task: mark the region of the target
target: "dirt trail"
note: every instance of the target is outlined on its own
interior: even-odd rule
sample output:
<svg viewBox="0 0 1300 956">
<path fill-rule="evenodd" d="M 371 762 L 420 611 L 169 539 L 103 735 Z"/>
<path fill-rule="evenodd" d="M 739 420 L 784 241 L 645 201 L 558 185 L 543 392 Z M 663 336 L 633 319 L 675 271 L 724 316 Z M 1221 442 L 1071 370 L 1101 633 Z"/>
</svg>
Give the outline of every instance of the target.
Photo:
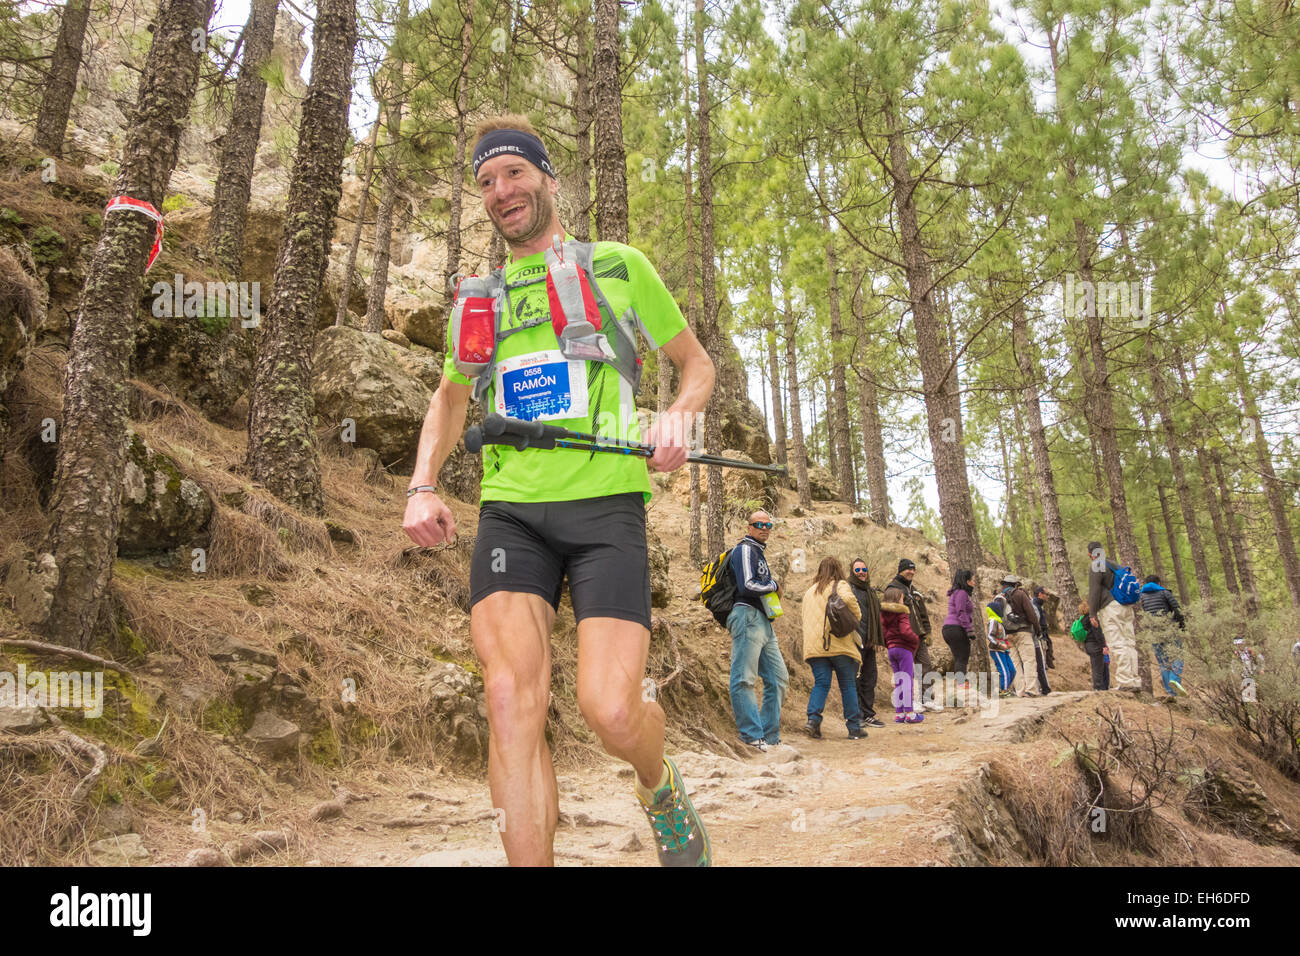
<svg viewBox="0 0 1300 956">
<path fill-rule="evenodd" d="M 828 715 L 820 742 L 787 733 L 782 746 L 746 762 L 698 752 L 674 755 L 710 833 L 717 865 L 895 864 L 936 865 L 947 864 L 954 831 L 947 808 L 960 786 L 972 778 L 980 763 L 1007 750 L 1032 723 L 1087 692 L 1068 692 L 1042 697 L 999 701 L 996 715 L 950 708 L 915 726 L 889 724 L 862 741 L 849 741 L 840 722 Z M 430 776 L 411 787 L 359 786 L 371 799 L 350 804 L 344 816 L 318 824 L 310 844 L 313 861 L 325 865 L 501 865 L 505 862 L 485 781 Z M 632 795 L 631 768 L 612 761 L 606 765 L 560 776 L 561 823 L 555 845 L 559 865 L 655 865 L 649 829 Z"/>
</svg>

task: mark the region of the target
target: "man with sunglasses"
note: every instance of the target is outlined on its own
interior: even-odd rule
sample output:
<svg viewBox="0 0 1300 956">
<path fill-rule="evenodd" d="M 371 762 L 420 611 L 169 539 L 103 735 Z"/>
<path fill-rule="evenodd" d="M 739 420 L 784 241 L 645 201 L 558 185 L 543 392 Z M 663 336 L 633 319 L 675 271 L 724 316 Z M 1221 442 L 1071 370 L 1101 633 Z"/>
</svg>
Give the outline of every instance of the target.
<svg viewBox="0 0 1300 956">
<path fill-rule="evenodd" d="M 557 784 L 546 733 L 551 681 L 551 633 L 566 576 L 577 629 L 576 697 L 584 718 L 610 754 L 634 766 L 636 797 L 653 827 L 660 864 L 674 866 L 710 865 L 709 839 L 672 762 L 664 757 L 664 710 L 643 689 L 651 627 L 645 505 L 651 492 L 646 460 L 630 456 L 590 455 L 564 450 L 519 449 L 485 444 L 479 520 L 470 571 L 470 631 L 483 671 L 490 733 L 488 775 L 494 807 L 502 812 L 500 834 L 511 865 L 551 865 L 558 814 Z M 512 254 L 501 278 L 505 290 L 492 357 L 496 370 L 481 396 L 490 410 L 616 438 L 640 439 L 632 386 L 614 365 L 564 356 L 550 300 L 546 250 L 572 241 L 560 224 L 554 202 L 559 186 L 544 145 L 525 116 L 500 116 L 480 122 L 471 165 L 486 213 Z M 648 468 L 670 472 L 685 463 L 684 429 L 672 426 L 705 408 L 715 378 L 712 362 L 681 316 L 680 309 L 643 253 L 623 243 L 596 242 L 591 272 L 612 314 L 601 308 L 601 327 L 606 333 L 620 316 L 636 314 L 641 335 L 681 372 L 677 398 L 643 438 L 657 448 Z M 437 472 L 462 436 L 472 381 L 458 365 L 455 323 L 449 322 L 445 369 L 421 432 L 403 528 L 416 544 L 432 548 L 456 535 L 455 519 L 436 489 Z M 549 387 L 547 394 L 525 391 L 520 375 Z"/>
<path fill-rule="evenodd" d="M 779 742 L 780 712 L 789 681 L 788 672 L 762 596 L 781 590 L 765 559 L 765 548 L 773 526 L 771 515 L 759 509 L 750 515 L 747 534 L 732 551 L 729 562 L 737 587 L 736 601 L 726 623 L 732 636 L 730 697 L 741 742 L 761 751 Z M 764 686 L 761 710 L 755 699 L 756 681 L 761 678 Z"/>
<path fill-rule="evenodd" d="M 856 682 L 863 727 L 881 728 L 885 726 L 875 715 L 874 705 L 878 674 L 876 648 L 882 646 L 883 642 L 880 600 L 871 585 L 868 565 L 859 557 L 852 564 L 850 585 L 859 605 L 861 617 L 857 628 L 858 640 L 862 649 L 862 663 Z"/>
</svg>

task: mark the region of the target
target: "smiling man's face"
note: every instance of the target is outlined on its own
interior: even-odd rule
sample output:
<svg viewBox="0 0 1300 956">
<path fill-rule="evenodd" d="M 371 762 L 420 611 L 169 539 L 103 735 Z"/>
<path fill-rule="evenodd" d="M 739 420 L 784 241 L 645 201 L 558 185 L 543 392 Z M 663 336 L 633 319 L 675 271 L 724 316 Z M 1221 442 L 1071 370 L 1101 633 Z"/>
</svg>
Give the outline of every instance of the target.
<svg viewBox="0 0 1300 956">
<path fill-rule="evenodd" d="M 524 246 L 542 237 L 549 237 L 555 217 L 554 194 L 558 187 L 556 182 L 530 162 L 518 156 L 506 154 L 492 158 L 480 167 L 476 181 L 482 193 L 484 208 L 492 222 L 510 246 Z"/>
</svg>

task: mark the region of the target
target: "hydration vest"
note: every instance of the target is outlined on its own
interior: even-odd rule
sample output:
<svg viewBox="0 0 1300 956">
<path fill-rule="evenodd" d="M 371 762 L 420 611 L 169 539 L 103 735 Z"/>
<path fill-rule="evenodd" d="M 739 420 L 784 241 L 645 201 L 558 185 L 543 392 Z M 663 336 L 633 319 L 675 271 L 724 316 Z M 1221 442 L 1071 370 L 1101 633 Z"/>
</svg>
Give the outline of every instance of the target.
<svg viewBox="0 0 1300 956">
<path fill-rule="evenodd" d="M 594 277 L 594 243 L 574 241 L 556 241 L 545 252 L 547 290 L 553 327 L 564 359 L 595 361 L 613 366 L 637 394 L 643 365 L 637 354 L 633 326 L 641 321 L 631 305 L 618 320 Z M 498 347 L 504 339 L 539 322 L 502 331 L 502 317 L 508 308 L 509 290 L 518 286 L 506 286 L 503 269 L 496 269 L 486 276 L 471 275 L 458 280 L 450 322 L 452 355 L 456 369 L 471 380 L 474 400 L 483 401 L 494 376 Z"/>
</svg>

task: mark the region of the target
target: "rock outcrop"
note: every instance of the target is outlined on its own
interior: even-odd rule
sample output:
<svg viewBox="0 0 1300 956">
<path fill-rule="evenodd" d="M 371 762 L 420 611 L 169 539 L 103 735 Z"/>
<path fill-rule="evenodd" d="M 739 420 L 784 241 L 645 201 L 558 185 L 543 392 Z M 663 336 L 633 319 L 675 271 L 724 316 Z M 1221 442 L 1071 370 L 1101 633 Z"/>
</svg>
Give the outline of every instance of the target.
<svg viewBox="0 0 1300 956">
<path fill-rule="evenodd" d="M 357 447 L 374 449 L 386 464 L 409 460 L 414 456 L 420 429 L 428 407 L 430 390 L 393 356 L 397 348 L 379 336 L 342 326 L 332 326 L 318 332 L 312 362 L 312 391 L 320 427 L 336 430 L 344 441 L 352 441 Z"/>
</svg>

